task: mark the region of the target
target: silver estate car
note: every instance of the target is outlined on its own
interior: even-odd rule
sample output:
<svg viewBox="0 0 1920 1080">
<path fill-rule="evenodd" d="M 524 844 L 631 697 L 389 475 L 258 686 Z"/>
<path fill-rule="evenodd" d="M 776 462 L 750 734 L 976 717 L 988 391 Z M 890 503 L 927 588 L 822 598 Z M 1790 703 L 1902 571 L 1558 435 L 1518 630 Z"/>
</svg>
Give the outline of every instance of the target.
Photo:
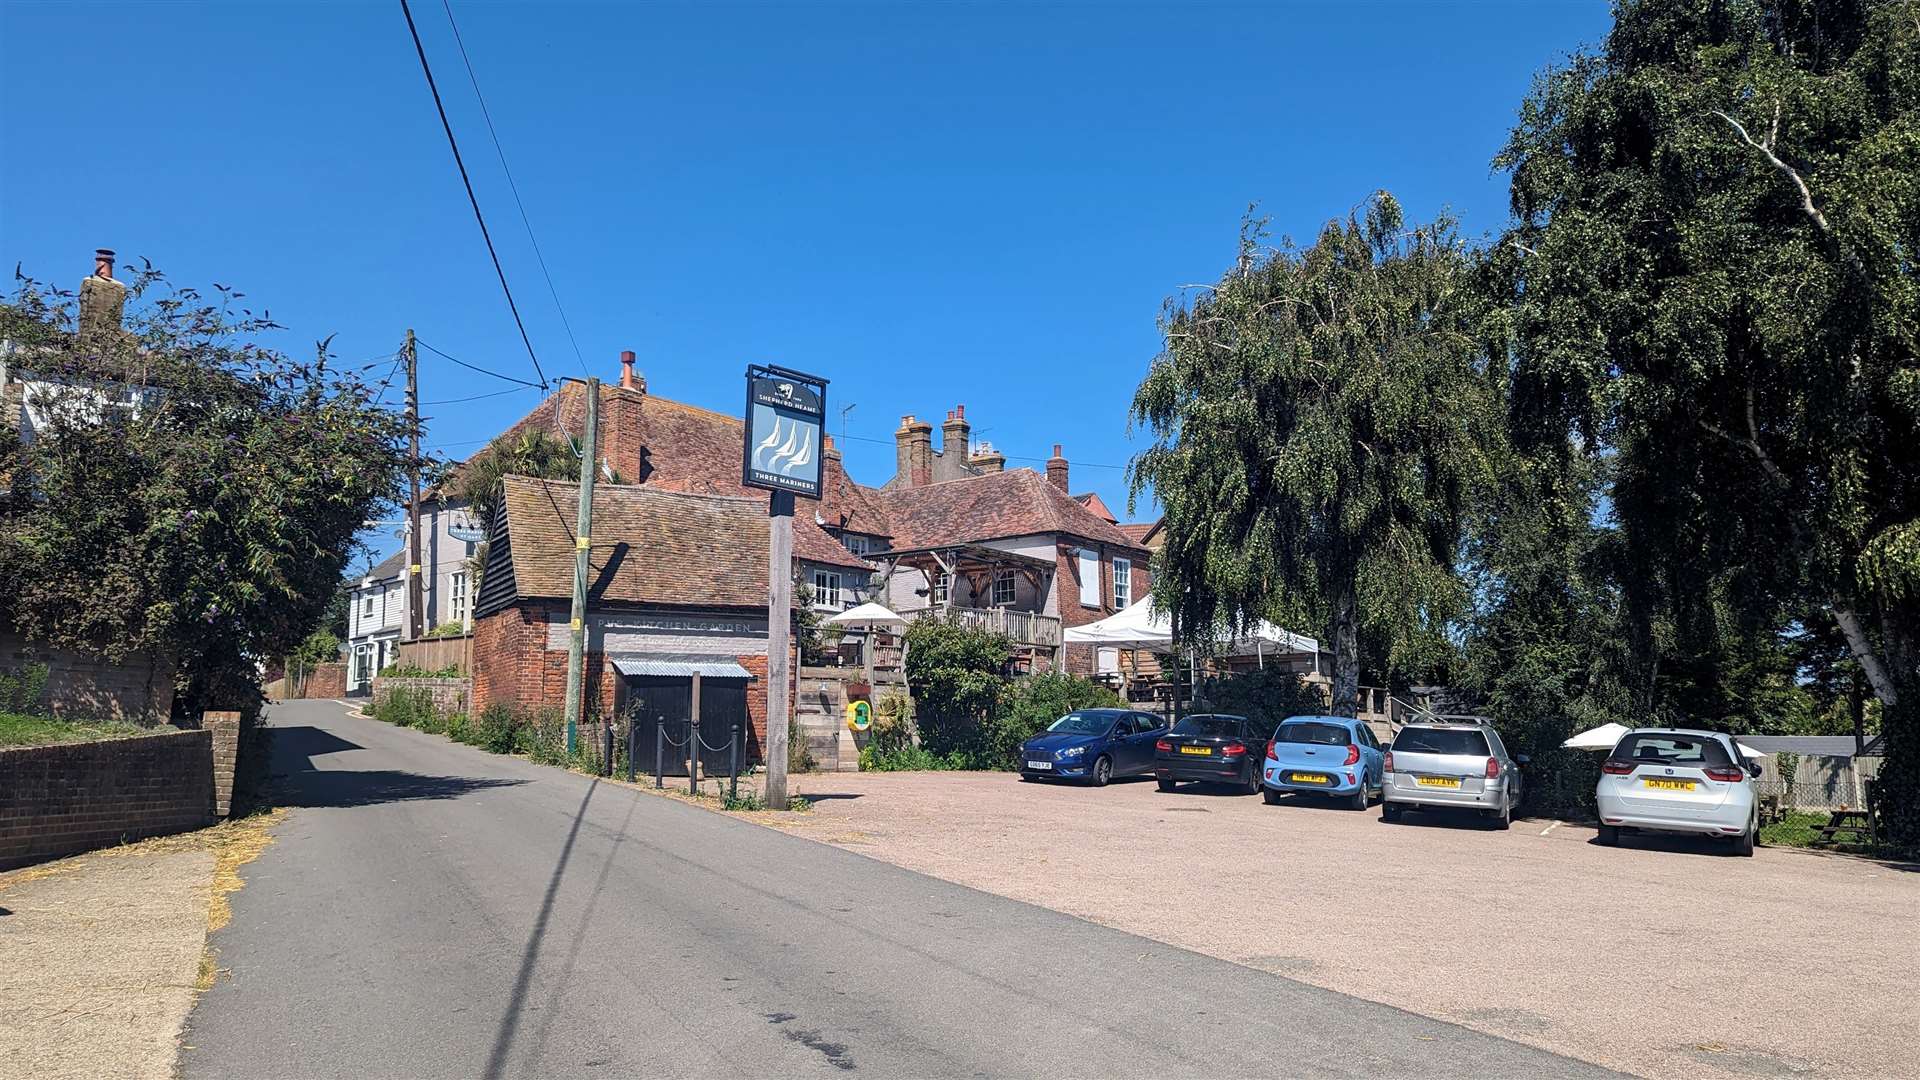
<svg viewBox="0 0 1920 1080">
<path fill-rule="evenodd" d="M 1614 846 L 1623 830 L 1689 834 L 1726 839 L 1736 855 L 1753 856 L 1757 831 L 1756 800 L 1750 779 L 1760 775 L 1759 767 L 1745 761 L 1736 740 L 1723 733 L 1686 729 L 1647 728 L 1635 730 L 1622 737 L 1604 763 L 1596 791 L 1600 843 Z"/>
<path fill-rule="evenodd" d="M 1476 810 L 1490 819 L 1495 829 L 1507 829 L 1523 794 L 1520 767 L 1526 758 L 1510 755 L 1498 735 L 1483 718 L 1444 716 L 1407 725 L 1399 731 L 1383 761 L 1382 821 L 1392 822 L 1410 809 L 1447 807 Z"/>
</svg>

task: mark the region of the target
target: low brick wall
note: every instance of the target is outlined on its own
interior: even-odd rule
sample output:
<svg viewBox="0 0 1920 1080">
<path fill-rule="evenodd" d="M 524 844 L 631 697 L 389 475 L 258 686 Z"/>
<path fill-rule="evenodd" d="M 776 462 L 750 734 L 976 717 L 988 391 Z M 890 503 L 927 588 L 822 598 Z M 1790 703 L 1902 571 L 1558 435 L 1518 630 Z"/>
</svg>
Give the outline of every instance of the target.
<svg viewBox="0 0 1920 1080">
<path fill-rule="evenodd" d="M 347 664 L 337 662 L 315 664 L 307 676 L 302 696 L 306 698 L 340 699 L 347 696 Z"/>
<path fill-rule="evenodd" d="M 147 837 L 187 831 L 210 824 L 230 796 L 233 748 L 238 731 L 238 714 L 208 714 L 208 729 L 185 731 L 162 727 L 151 735 L 86 743 L 0 750 L 0 870 Z M 215 780 L 216 742 L 226 741 L 224 785 Z M 224 735 L 225 716 L 232 717 L 231 736 Z"/>
<path fill-rule="evenodd" d="M 444 717 L 469 711 L 470 692 L 468 680 L 464 678 L 376 677 L 372 681 L 371 699 L 377 704 L 388 694 L 396 690 L 425 691 L 431 696 L 436 713 Z"/>
</svg>

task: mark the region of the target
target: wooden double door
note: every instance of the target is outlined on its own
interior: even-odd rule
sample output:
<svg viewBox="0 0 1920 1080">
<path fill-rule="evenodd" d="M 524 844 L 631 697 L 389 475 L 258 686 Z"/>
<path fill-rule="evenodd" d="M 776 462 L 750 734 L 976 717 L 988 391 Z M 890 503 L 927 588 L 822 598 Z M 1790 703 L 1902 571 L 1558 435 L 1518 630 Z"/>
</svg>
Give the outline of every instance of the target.
<svg viewBox="0 0 1920 1080">
<path fill-rule="evenodd" d="M 660 762 L 660 776 L 686 776 L 689 749 L 686 744 L 692 728 L 693 676 L 626 675 L 627 711 L 640 735 L 639 760 L 643 767 L 652 764 L 659 730 L 665 730 L 664 760 Z M 747 680 L 743 678 L 700 677 L 699 762 L 702 775 L 726 774 L 732 761 L 729 745 L 736 723 L 743 741 L 738 762 L 743 769 L 753 761 L 751 729 L 747 707 Z"/>
</svg>

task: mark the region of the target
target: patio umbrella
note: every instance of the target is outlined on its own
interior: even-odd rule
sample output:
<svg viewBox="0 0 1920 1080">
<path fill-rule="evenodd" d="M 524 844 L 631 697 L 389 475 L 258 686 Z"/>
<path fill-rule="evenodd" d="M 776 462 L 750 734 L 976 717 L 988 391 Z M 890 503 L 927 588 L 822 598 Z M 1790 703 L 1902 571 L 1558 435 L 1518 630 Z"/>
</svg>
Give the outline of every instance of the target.
<svg viewBox="0 0 1920 1080">
<path fill-rule="evenodd" d="M 870 689 L 873 683 L 874 645 L 874 631 L 881 628 L 892 629 L 904 629 L 907 621 L 897 613 L 877 603 L 867 602 L 827 618 L 826 622 L 859 629 L 865 632 L 863 650 L 865 679 Z M 904 677 L 904 653 L 903 649 L 903 673 Z"/>
<path fill-rule="evenodd" d="M 1562 742 L 1563 748 L 1608 751 L 1612 750 L 1623 736 L 1629 733 L 1630 729 L 1618 723 L 1609 723 L 1575 735 Z"/>
</svg>

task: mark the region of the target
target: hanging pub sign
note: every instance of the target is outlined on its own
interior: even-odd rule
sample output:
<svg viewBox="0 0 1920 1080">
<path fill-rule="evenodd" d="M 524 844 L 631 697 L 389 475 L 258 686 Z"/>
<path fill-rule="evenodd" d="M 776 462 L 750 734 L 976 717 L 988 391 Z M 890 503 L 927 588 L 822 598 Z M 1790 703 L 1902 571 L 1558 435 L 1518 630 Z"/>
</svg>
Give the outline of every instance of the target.
<svg viewBox="0 0 1920 1080">
<path fill-rule="evenodd" d="M 447 511 L 446 530 L 449 536 L 454 540 L 471 543 L 477 543 L 487 539 L 486 529 L 478 522 L 470 512 L 463 508 Z"/>
<path fill-rule="evenodd" d="M 821 491 L 823 435 L 827 380 L 777 367 L 754 365 L 747 369 L 747 397 L 743 462 L 743 485 L 818 499 Z"/>
</svg>

